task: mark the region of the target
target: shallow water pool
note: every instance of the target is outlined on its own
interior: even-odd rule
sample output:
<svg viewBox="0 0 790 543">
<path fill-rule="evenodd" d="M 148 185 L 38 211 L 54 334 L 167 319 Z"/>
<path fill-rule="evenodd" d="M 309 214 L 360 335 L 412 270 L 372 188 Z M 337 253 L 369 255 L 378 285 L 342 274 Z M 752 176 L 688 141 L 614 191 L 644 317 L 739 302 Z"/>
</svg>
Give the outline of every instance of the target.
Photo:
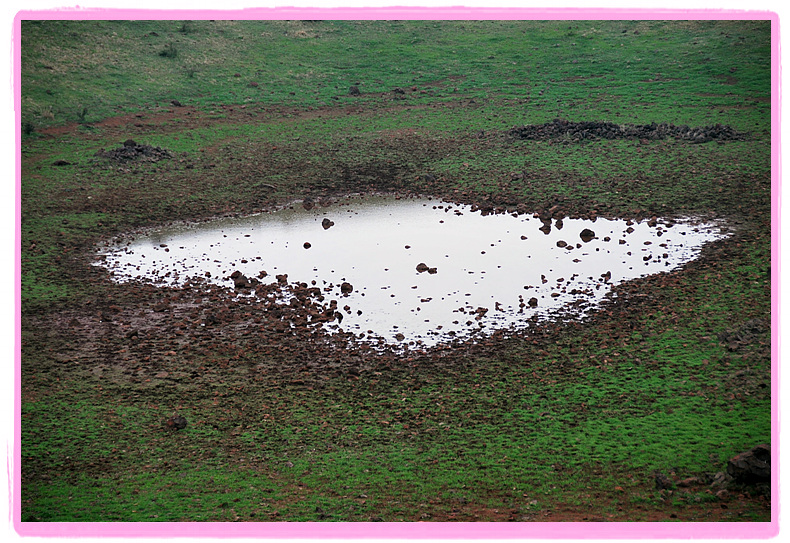
<svg viewBox="0 0 790 543">
<path fill-rule="evenodd" d="M 322 326 L 352 332 L 363 340 L 427 346 L 506 328 L 518 328 L 562 310 L 580 316 L 595 308 L 614 284 L 638 277 L 672 270 L 697 257 L 703 245 L 728 235 L 720 224 L 694 222 L 599 220 L 542 221 L 530 215 L 484 214 L 467 206 L 427 198 L 384 196 L 362 196 L 336 200 L 330 206 L 301 202 L 276 212 L 163 229 L 103 248 L 100 265 L 106 267 L 117 282 L 140 280 L 176 287 L 193 278 L 203 278 L 210 284 L 234 289 L 240 275 L 262 284 L 278 282 L 303 283 L 320 288 L 326 303 L 336 302 L 343 319 Z M 236 289 L 240 295 L 254 295 L 254 290 Z"/>
</svg>

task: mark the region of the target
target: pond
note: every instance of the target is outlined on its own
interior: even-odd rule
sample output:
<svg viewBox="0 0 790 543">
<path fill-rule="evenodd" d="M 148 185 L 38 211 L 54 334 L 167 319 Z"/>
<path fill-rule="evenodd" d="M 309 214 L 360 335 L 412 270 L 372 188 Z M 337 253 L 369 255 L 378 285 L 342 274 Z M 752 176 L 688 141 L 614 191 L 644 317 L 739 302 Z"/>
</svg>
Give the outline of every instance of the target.
<svg viewBox="0 0 790 543">
<path fill-rule="evenodd" d="M 102 248 L 99 264 L 107 268 L 116 282 L 145 281 L 174 287 L 201 278 L 205 288 L 227 287 L 244 296 L 271 295 L 272 288 L 255 290 L 260 285 L 282 285 L 278 303 L 289 303 L 288 285 L 308 286 L 326 306 L 337 308 L 338 318 L 320 324 L 328 330 L 353 332 L 359 339 L 403 345 L 428 346 L 477 335 L 487 335 L 498 329 L 523 328 L 533 322 L 563 313 L 581 317 L 594 309 L 615 284 L 643 276 L 672 270 L 697 257 L 703 245 L 728 235 L 720 224 L 695 221 L 559 220 L 544 220 L 532 215 L 484 214 L 471 207 L 430 198 L 375 195 L 314 202 L 309 199 L 274 212 L 161 229 Z"/>
</svg>

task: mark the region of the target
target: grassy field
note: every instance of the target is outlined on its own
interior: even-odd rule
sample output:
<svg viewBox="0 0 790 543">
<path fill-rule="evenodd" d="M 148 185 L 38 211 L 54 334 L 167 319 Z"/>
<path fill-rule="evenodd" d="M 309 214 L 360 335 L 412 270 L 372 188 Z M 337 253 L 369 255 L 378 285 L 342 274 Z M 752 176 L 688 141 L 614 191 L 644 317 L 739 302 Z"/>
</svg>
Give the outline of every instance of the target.
<svg viewBox="0 0 790 543">
<path fill-rule="evenodd" d="M 737 453 L 771 441 L 770 21 L 222 21 L 22 21 L 22 309 L 22 521 L 630 521 L 769 521 L 770 494 L 746 487 L 718 495 L 709 480 Z M 91 264 L 95 243 L 116 234 L 171 221 L 255 212 L 299 198 L 369 191 L 420 193 L 507 209 L 525 206 L 530 213 L 557 207 L 569 216 L 674 217 L 693 215 L 728 219 L 735 233 L 681 270 L 623 285 L 614 301 L 588 322 L 552 322 L 525 336 L 492 338 L 482 345 L 401 355 L 319 345 L 274 333 L 258 307 L 189 290 L 118 286 Z M 513 141 L 505 133 L 513 127 L 557 119 L 625 124 L 726 125 L 747 136 L 740 140 L 697 144 L 676 140 Z M 173 157 L 156 162 L 115 163 L 95 156 L 129 139 L 168 150 Z M 208 310 L 228 309 L 214 333 L 206 334 L 201 324 Z M 655 471 L 697 483 L 657 490 Z M 190 422 L 184 431 L 165 431 L 161 424 L 176 410 Z"/>
</svg>

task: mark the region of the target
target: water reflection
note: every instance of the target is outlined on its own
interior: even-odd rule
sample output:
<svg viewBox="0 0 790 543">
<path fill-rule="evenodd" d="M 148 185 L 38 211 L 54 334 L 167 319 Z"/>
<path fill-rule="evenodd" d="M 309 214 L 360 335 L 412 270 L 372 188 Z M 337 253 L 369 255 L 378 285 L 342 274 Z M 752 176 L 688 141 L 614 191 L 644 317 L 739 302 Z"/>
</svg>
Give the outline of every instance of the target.
<svg viewBox="0 0 790 543">
<path fill-rule="evenodd" d="M 235 288 L 242 277 L 251 285 L 301 282 L 319 290 L 327 303 L 334 301 L 343 319 L 331 325 L 365 338 L 383 338 L 389 342 L 416 342 L 429 345 L 476 333 L 488 333 L 498 328 L 520 326 L 562 308 L 572 307 L 580 314 L 595 306 L 615 283 L 646 275 L 671 270 L 696 257 L 704 244 L 726 235 L 718 225 L 653 221 L 633 222 L 607 219 L 544 221 L 532 216 L 484 215 L 466 206 L 423 198 L 398 198 L 390 196 L 369 196 L 340 200 L 327 207 L 308 202 L 271 213 L 162 230 L 104 251 L 105 265 L 119 282 L 137 279 L 178 286 L 190 278 L 201 277 L 219 286 Z"/>
</svg>

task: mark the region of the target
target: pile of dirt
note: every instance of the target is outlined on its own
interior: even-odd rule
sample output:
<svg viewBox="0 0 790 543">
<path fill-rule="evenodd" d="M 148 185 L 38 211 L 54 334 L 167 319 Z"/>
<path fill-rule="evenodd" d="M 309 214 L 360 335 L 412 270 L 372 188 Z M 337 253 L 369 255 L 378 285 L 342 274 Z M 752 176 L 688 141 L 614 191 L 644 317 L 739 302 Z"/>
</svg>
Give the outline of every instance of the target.
<svg viewBox="0 0 790 543">
<path fill-rule="evenodd" d="M 556 119 L 550 122 L 538 125 L 527 125 L 510 129 L 507 134 L 515 139 L 532 140 L 568 139 L 575 141 L 606 139 L 624 139 L 657 140 L 669 138 L 697 143 L 703 143 L 711 141 L 740 140 L 746 139 L 747 135 L 739 132 L 728 126 L 717 124 L 712 126 L 698 127 L 693 128 L 686 125 L 677 126 L 669 123 L 652 123 L 647 125 L 617 124 L 609 122 L 588 121 L 576 122 L 560 119 Z"/>
<path fill-rule="evenodd" d="M 162 148 L 139 144 L 131 139 L 124 141 L 121 147 L 109 150 L 102 149 L 96 153 L 96 157 L 123 163 L 134 161 L 138 161 L 157 162 L 162 159 L 172 158 L 172 154 L 168 151 Z"/>
</svg>

